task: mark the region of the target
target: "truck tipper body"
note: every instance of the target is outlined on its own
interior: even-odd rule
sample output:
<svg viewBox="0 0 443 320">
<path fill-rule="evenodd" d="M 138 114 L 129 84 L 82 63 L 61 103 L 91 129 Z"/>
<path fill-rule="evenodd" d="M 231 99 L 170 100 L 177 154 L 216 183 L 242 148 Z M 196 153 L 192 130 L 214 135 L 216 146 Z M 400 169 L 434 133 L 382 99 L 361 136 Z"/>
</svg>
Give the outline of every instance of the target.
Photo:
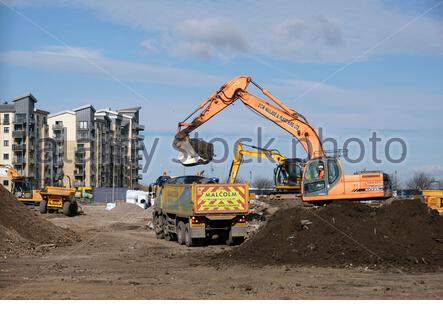
<svg viewBox="0 0 443 320">
<path fill-rule="evenodd" d="M 228 245 L 239 244 L 245 240 L 247 224 L 246 218 L 249 208 L 249 184 L 238 184 L 199 183 L 205 179 L 197 179 L 194 183 L 167 183 L 163 185 L 156 197 L 153 213 L 153 222 L 157 238 L 164 238 L 168 240 L 176 240 L 181 244 L 189 246 L 203 243 L 207 240 L 214 239 L 224 239 Z"/>
</svg>

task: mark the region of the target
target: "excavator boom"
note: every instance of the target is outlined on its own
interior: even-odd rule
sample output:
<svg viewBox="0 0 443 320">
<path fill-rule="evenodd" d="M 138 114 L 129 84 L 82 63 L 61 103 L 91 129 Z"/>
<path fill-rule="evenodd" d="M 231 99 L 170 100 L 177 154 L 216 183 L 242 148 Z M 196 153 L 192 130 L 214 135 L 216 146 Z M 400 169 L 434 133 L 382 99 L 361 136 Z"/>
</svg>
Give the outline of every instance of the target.
<svg viewBox="0 0 443 320">
<path fill-rule="evenodd" d="M 178 124 L 178 129 L 173 144 L 174 148 L 179 151 L 178 160 L 184 165 L 189 166 L 201 164 L 205 164 L 211 161 L 213 156 L 213 147 L 201 140 L 190 139 L 189 134 L 201 125 L 238 100 L 242 101 L 246 106 L 270 120 L 298 139 L 307 153 L 309 158 L 320 157 L 324 155 L 322 144 L 316 132 L 301 114 L 286 106 L 275 97 L 267 90 L 258 85 L 248 76 L 238 76 L 225 84 L 211 96 L 198 106 L 196 110 L 183 121 Z M 277 104 L 276 106 L 246 91 L 247 87 L 251 83 L 254 85 L 267 97 Z M 186 121 L 200 110 L 203 110 L 190 123 Z"/>
</svg>

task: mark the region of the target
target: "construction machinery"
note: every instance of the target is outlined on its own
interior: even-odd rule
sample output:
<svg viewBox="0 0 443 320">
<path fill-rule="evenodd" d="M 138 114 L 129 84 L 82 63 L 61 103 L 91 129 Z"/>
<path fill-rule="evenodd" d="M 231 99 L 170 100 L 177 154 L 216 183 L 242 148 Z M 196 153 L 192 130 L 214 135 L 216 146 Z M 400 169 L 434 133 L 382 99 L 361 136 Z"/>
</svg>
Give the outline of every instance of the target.
<svg viewBox="0 0 443 320">
<path fill-rule="evenodd" d="M 284 156 L 276 149 L 266 149 L 255 146 L 245 144 L 240 142 L 235 145 L 234 156 L 230 169 L 228 183 L 235 183 L 241 163 L 243 162 L 243 157 L 247 156 L 265 159 L 275 162 L 277 166 L 274 170 L 274 191 L 270 196 L 277 199 L 285 199 L 292 198 L 296 195 L 301 193 L 301 181 L 304 162 L 301 158 L 288 158 Z M 244 148 L 249 146 L 249 149 Z"/>
<path fill-rule="evenodd" d="M 6 179 L 11 182 L 11 185 L 9 191 L 16 197 L 18 201 L 25 204 L 34 205 L 39 203 L 42 199 L 40 195 L 40 190 L 34 189 L 32 179 L 28 177 L 23 176 L 15 169 L 10 165 L 6 165 L 0 164 L 0 177 L 8 178 Z"/>
<path fill-rule="evenodd" d="M 212 179 L 201 176 L 183 176 L 170 179 L 160 187 L 154 202 L 153 223 L 157 238 L 169 240 L 177 240 L 179 244 L 190 246 L 201 244 L 210 239 L 224 239 L 228 245 L 241 244 L 245 240 L 247 224 L 246 218 L 249 208 L 249 184 L 219 184 L 217 179 Z"/>
<path fill-rule="evenodd" d="M 422 190 L 422 193 L 424 201 L 429 208 L 436 210 L 441 214 L 443 214 L 443 189 L 438 188 L 440 189 L 430 189 Z"/>
<path fill-rule="evenodd" d="M 88 186 L 79 186 L 81 187 L 77 187 L 76 190 L 75 197 L 78 199 L 83 200 L 89 202 L 91 202 L 93 198 L 93 194 L 92 187 Z"/>
<path fill-rule="evenodd" d="M 49 212 L 56 212 L 60 210 L 67 216 L 75 216 L 78 212 L 78 204 L 75 197 L 76 188 L 57 187 L 47 186 L 40 193 L 42 198 L 39 209 L 42 214 Z"/>
<path fill-rule="evenodd" d="M 212 159 L 214 154 L 212 145 L 201 139 L 190 139 L 189 134 L 223 110 L 239 100 L 247 107 L 274 123 L 297 139 L 303 147 L 307 154 L 308 160 L 304 168 L 302 179 L 302 200 L 310 202 L 326 202 L 343 199 L 348 200 L 361 200 L 384 199 L 392 196 L 391 182 L 388 175 L 382 172 L 374 172 L 349 175 L 345 175 L 340 160 L 339 154 L 327 155 L 323 148 L 322 143 L 316 131 L 303 115 L 285 105 L 275 97 L 267 90 L 261 87 L 248 76 L 238 76 L 225 84 L 211 96 L 198 106 L 196 110 L 183 121 L 179 123 L 173 146 L 179 152 L 178 159 L 184 166 L 189 166 L 209 163 Z M 272 103 L 254 95 L 246 90 L 250 83 L 261 91 Z M 189 123 L 188 120 L 200 111 Z"/>
</svg>

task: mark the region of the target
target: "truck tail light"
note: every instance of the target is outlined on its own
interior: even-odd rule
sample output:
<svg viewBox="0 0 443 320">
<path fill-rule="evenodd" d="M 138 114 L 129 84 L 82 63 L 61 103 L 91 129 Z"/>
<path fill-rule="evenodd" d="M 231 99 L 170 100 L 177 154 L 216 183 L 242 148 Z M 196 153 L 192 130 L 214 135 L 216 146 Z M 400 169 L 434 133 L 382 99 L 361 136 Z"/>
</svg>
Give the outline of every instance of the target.
<svg viewBox="0 0 443 320">
<path fill-rule="evenodd" d="M 192 217 L 191 220 L 191 224 L 199 224 L 200 222 L 199 221 L 196 217 Z"/>
<path fill-rule="evenodd" d="M 237 222 L 240 223 L 246 223 L 246 218 L 243 216 L 242 216 L 238 218 Z"/>
</svg>

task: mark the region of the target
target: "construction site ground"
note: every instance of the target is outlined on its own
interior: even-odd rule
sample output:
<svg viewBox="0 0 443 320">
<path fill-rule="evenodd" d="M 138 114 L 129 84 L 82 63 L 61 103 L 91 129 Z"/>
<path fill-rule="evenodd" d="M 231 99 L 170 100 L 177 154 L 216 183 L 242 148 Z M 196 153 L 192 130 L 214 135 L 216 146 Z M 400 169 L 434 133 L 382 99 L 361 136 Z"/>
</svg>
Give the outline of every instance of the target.
<svg viewBox="0 0 443 320">
<path fill-rule="evenodd" d="M 278 264 L 272 265 L 256 265 L 232 261 L 224 263 L 217 256 L 230 256 L 229 251 L 233 249 L 224 245 L 212 245 L 203 247 L 187 248 L 176 243 L 157 239 L 150 227 L 150 212 L 128 204 L 122 204 L 111 211 L 106 211 L 103 206 L 84 206 L 84 213 L 75 217 L 68 217 L 58 214 L 48 214 L 44 217 L 56 225 L 73 230 L 81 240 L 67 246 L 45 246 L 39 250 L 24 251 L 2 256 L 0 260 L 0 298 L 5 299 L 440 299 L 443 295 L 443 270 L 415 272 L 396 269 L 375 269 L 359 267 L 315 267 Z"/>
</svg>

